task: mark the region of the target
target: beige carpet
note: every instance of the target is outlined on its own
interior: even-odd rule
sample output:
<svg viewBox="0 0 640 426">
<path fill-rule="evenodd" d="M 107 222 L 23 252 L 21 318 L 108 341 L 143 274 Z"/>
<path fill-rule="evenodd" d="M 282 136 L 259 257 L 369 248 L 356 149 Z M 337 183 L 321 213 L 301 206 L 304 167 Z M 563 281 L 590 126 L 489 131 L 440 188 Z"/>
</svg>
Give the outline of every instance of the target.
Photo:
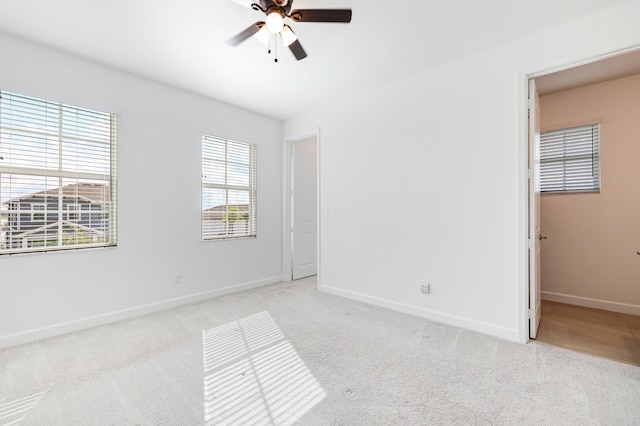
<svg viewBox="0 0 640 426">
<path fill-rule="evenodd" d="M 640 425 L 640 368 L 536 342 L 522 345 L 317 292 L 313 278 L 261 288 L 0 351 L 0 425 L 189 425 L 212 424 L 245 425 L 261 424 L 346 425 Z"/>
</svg>

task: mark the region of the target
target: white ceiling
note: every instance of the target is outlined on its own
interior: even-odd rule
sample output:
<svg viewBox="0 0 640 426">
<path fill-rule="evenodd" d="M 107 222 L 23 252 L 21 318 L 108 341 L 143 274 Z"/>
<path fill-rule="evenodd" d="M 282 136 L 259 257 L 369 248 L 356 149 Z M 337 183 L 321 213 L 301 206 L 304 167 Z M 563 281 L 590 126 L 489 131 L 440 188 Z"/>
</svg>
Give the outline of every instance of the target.
<svg viewBox="0 0 640 426">
<path fill-rule="evenodd" d="M 629 53 L 615 56 L 610 58 L 546 75 L 535 79 L 539 95 L 544 95 L 614 79 L 628 76 L 640 73 L 640 50 Z"/>
<path fill-rule="evenodd" d="M 274 63 L 258 40 L 252 37 L 237 47 L 229 47 L 224 42 L 254 22 L 263 19 L 264 15 L 240 4 L 241 0 L 0 0 L 0 31 L 103 63 L 139 75 L 279 119 L 286 119 L 307 111 L 509 41 L 625 1 L 621 0 L 430 0 L 385 1 L 381 0 L 294 0 L 293 8 L 352 8 L 353 18 L 351 24 L 305 23 L 289 22 L 309 56 L 297 62 L 287 49 L 279 49 L 279 63 Z"/>
</svg>

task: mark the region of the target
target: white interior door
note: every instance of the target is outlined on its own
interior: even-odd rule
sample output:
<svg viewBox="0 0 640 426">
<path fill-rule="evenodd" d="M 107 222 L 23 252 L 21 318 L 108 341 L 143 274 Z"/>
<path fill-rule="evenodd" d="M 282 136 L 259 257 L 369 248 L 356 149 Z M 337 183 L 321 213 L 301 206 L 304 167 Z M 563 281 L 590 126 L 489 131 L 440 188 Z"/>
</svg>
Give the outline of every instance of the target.
<svg viewBox="0 0 640 426">
<path fill-rule="evenodd" d="M 528 237 L 529 253 L 529 311 L 530 339 L 536 337 L 541 318 L 541 292 L 540 269 L 540 188 L 539 181 L 540 164 L 539 145 L 540 123 L 540 104 L 535 80 L 530 80 L 529 85 L 529 201 L 529 233 Z"/>
<path fill-rule="evenodd" d="M 316 137 L 315 136 L 292 143 L 292 254 L 292 279 L 299 279 L 317 274 L 317 144 Z"/>
</svg>

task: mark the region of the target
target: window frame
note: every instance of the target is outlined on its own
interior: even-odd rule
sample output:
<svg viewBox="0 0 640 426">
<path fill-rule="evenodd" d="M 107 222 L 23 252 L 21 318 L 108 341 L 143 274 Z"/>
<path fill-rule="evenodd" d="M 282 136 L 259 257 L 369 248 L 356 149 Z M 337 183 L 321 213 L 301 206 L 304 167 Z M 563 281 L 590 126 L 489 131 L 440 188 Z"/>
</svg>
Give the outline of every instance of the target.
<svg viewBox="0 0 640 426">
<path fill-rule="evenodd" d="M 539 145 L 539 186 L 541 195 L 595 193 L 600 193 L 602 185 L 601 177 L 602 163 L 601 147 L 602 139 L 602 132 L 601 123 L 597 122 L 592 123 L 562 127 L 540 133 Z"/>
<path fill-rule="evenodd" d="M 0 255 L 113 247 L 117 246 L 117 115 L 0 89 L 0 189 L 2 214 L 7 214 L 6 231 L 0 245 Z M 89 203 L 100 203 L 100 219 L 95 227 L 91 222 L 89 227 L 82 225 L 82 206 L 78 200 L 87 198 L 87 194 L 96 198 L 89 198 Z M 75 211 L 64 207 L 69 196 L 73 197 L 72 204 L 77 206 Z M 44 197 L 46 201 L 32 203 L 27 199 L 31 196 Z M 33 241 L 45 241 L 42 247 L 34 247 Z M 43 210 L 34 210 L 33 205 L 44 206 Z M 49 211 L 50 203 L 57 203 L 57 207 Z M 34 145 L 29 151 L 26 147 L 29 143 Z M 68 221 L 69 215 L 78 217 Z M 22 217 L 22 213 L 32 213 L 28 216 Z M 22 208 L 30 204 L 29 211 Z M 49 244 L 56 239 L 58 244 Z"/>
<path fill-rule="evenodd" d="M 257 145 L 219 137 L 202 132 L 201 141 L 201 241 L 221 241 L 257 237 Z M 246 185 L 240 183 L 229 173 L 229 169 L 234 167 L 247 168 Z M 213 198 L 210 191 L 224 191 L 224 204 L 210 206 L 209 198 Z M 246 192 L 247 203 L 234 203 L 229 195 L 234 192 L 239 193 Z M 247 150 L 247 156 L 242 162 L 238 158 L 238 151 Z M 237 222 L 244 223 L 246 233 L 237 232 Z M 224 165 L 224 174 L 215 171 L 216 166 Z M 215 226 L 214 221 L 220 221 L 223 227 Z M 220 149 L 224 154 L 224 160 L 220 156 Z M 217 179 L 225 182 L 213 182 Z"/>
</svg>

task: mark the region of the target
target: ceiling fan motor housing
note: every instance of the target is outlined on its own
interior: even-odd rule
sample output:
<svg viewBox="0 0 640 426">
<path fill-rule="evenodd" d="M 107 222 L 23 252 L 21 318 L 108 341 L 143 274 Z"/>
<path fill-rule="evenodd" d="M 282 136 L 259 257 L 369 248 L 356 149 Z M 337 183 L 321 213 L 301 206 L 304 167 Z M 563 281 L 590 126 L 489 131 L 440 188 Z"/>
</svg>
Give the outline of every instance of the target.
<svg viewBox="0 0 640 426">
<path fill-rule="evenodd" d="M 288 15 L 291 9 L 291 1 L 287 0 L 259 0 L 259 4 L 260 8 L 263 12 L 268 13 L 274 10 L 279 10 L 284 15 Z"/>
</svg>

